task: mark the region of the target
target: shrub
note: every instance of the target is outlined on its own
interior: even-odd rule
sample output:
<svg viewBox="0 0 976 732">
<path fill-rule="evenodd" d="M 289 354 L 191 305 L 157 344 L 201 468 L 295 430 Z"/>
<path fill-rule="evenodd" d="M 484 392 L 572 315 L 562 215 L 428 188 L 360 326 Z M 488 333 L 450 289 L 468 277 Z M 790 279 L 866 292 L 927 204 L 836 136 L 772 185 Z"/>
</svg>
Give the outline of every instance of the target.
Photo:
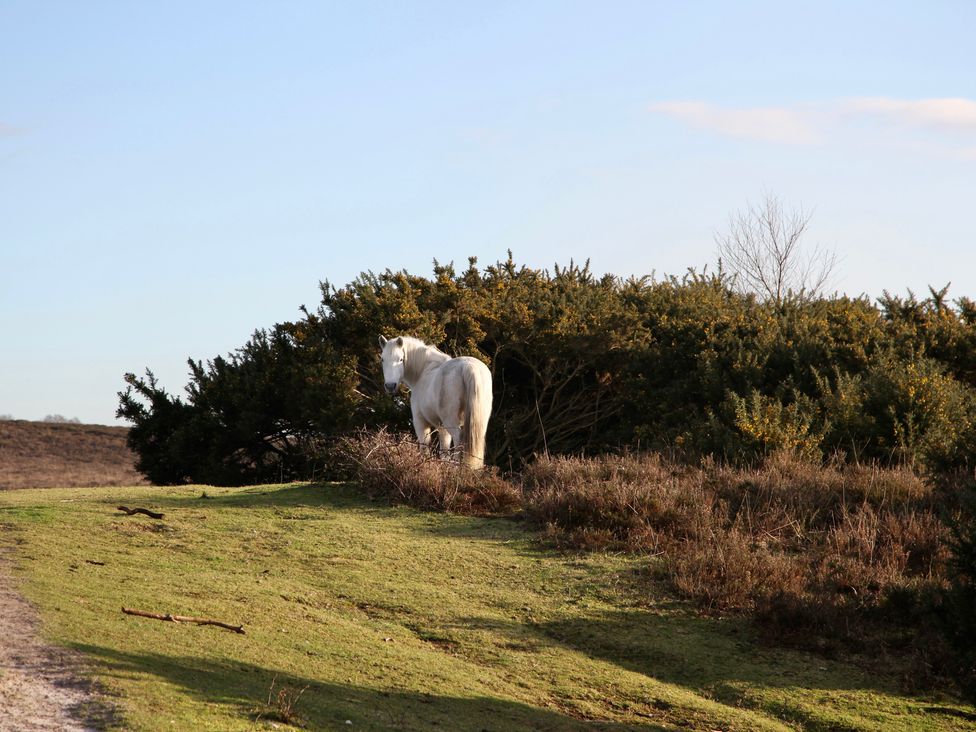
<svg viewBox="0 0 976 732">
<path fill-rule="evenodd" d="M 146 378 L 142 379 L 130 373 L 125 375 L 127 389 L 119 394 L 121 402 L 116 416 L 125 418 L 133 423 L 127 438 L 128 445 L 137 456 L 136 468 L 155 484 L 167 485 L 184 483 L 195 473 L 198 460 L 199 442 L 193 438 L 194 421 L 188 406 L 178 398 L 172 398 L 158 383 L 153 373 L 147 369 Z"/>
<path fill-rule="evenodd" d="M 411 333 L 454 355 L 473 355 L 490 365 L 494 384 L 494 406 L 488 434 L 488 462 L 513 470 L 536 454 L 595 454 L 640 449 L 668 450 L 694 461 L 710 454 L 748 466 L 783 448 L 811 457 L 833 456 L 910 463 L 940 470 L 976 464 L 976 307 L 966 299 L 951 306 L 943 289 L 922 300 L 884 297 L 879 308 L 866 298 L 789 298 L 775 305 L 736 291 L 724 273 L 691 272 L 677 279 L 596 277 L 585 264 L 541 270 L 518 265 L 509 258 L 480 269 L 473 258 L 462 272 L 436 262 L 430 278 L 402 272 L 365 273 L 340 289 L 323 282 L 321 305 L 301 319 L 258 332 L 237 352 L 204 363 L 192 362 L 186 398 L 169 397 L 147 382 L 131 381 L 120 397 L 119 415 L 133 422 L 133 446 L 144 464 L 166 479 L 229 483 L 305 478 L 330 467 L 317 452 L 320 445 L 359 428 L 405 430 L 411 421 L 407 400 L 384 394 L 375 341 L 377 334 Z"/>
<path fill-rule="evenodd" d="M 668 460 L 658 454 L 583 457 L 543 456 L 523 467 L 520 484 L 501 478 L 492 468 L 479 474 L 421 451 L 412 438 L 381 431 L 345 439 L 342 451 L 355 479 L 372 496 L 429 509 L 480 514 L 510 515 L 521 509 L 545 541 L 568 550 L 620 550 L 644 553 L 655 559 L 655 575 L 707 613 L 745 613 L 778 640 L 825 652 L 840 648 L 900 654 L 914 665 L 906 677 L 921 685 L 945 668 L 950 648 L 936 633 L 938 617 L 947 618 L 954 647 L 960 650 L 959 672 L 973 678 L 972 626 L 975 531 L 970 513 L 955 521 L 955 559 L 948 552 L 949 532 L 940 517 L 944 496 L 908 467 L 809 462 L 788 451 L 775 452 L 754 468 L 728 466 L 709 459 L 696 466 Z M 951 592 L 945 594 L 951 567 L 955 575 Z"/>
<path fill-rule="evenodd" d="M 327 444 L 356 425 L 355 369 L 349 359 L 304 324 L 277 325 L 271 332 L 259 331 L 237 352 L 206 363 L 189 361 L 191 380 L 184 400 L 167 394 L 148 371 L 146 380 L 127 373 L 127 389 L 121 393 L 117 415 L 133 423 L 127 442 L 138 456 L 138 468 L 155 484 L 176 484 L 190 481 L 220 485 L 319 478 L 326 469 Z"/>
<path fill-rule="evenodd" d="M 537 452 L 596 451 L 631 437 L 615 428 L 628 399 L 626 379 L 621 378 L 633 346 L 645 336 L 636 304 L 627 294 L 643 292 L 644 283 L 625 284 L 613 276 L 595 277 L 586 266 L 555 267 L 553 272 L 519 266 L 510 258 L 480 270 L 472 258 L 467 269 L 458 274 L 451 265 L 435 265 L 432 279 L 401 272 L 366 273 L 341 289 L 323 282 L 321 307 L 309 318 L 329 342 L 341 343 L 357 364 L 361 399 L 372 406 L 385 405 L 387 422 L 376 420 L 367 425 L 406 428 L 410 415 L 404 399 L 391 400 L 383 392 L 375 343 L 377 334 L 409 333 L 455 356 L 472 355 L 490 366 L 494 383 L 494 405 L 487 438 L 489 462 L 513 468 Z"/>
<path fill-rule="evenodd" d="M 815 406 L 810 398 L 800 395 L 788 405 L 777 399 L 763 395 L 754 388 L 745 399 L 733 393 L 729 397 L 735 417 L 735 426 L 742 436 L 749 453 L 767 454 L 782 451 L 794 451 L 809 458 L 820 457 L 820 445 L 824 434 L 814 424 L 816 417 Z"/>
<path fill-rule="evenodd" d="M 525 513 L 559 546 L 581 549 L 608 548 L 641 551 L 661 556 L 660 575 L 705 612 L 740 612 L 750 614 L 777 634 L 816 648 L 835 638 L 856 646 L 862 643 L 867 628 L 878 629 L 883 643 L 903 643 L 898 628 L 910 626 L 919 608 L 943 585 L 946 575 L 946 530 L 937 514 L 938 501 L 931 486 L 909 469 L 837 464 L 825 466 L 800 459 L 792 452 L 773 453 L 757 468 L 734 468 L 706 460 L 698 468 L 666 461 L 659 457 L 542 458 L 525 470 Z"/>
<path fill-rule="evenodd" d="M 875 438 L 880 448 L 890 448 L 893 455 L 907 461 L 942 467 L 947 467 L 965 463 L 971 456 L 963 453 L 966 435 L 972 430 L 976 409 L 972 391 L 945 373 L 945 367 L 928 358 L 897 360 L 887 355 L 871 367 L 865 377 L 866 409 L 874 418 L 876 426 Z"/>
<path fill-rule="evenodd" d="M 395 503 L 406 503 L 420 508 L 479 515 L 512 513 L 520 507 L 521 493 L 518 487 L 500 477 L 495 469 L 489 468 L 475 472 L 457 462 L 437 457 L 421 449 L 415 440 L 406 436 L 395 436 L 383 430 L 377 432 L 363 433 L 344 440 L 340 452 L 348 464 L 351 477 L 372 497 L 380 497 Z"/>
<path fill-rule="evenodd" d="M 746 532 L 735 528 L 725 531 L 714 531 L 700 537 L 682 539 L 674 543 L 667 559 L 667 575 L 675 589 L 684 596 L 692 598 L 707 612 L 737 611 L 755 611 L 769 598 L 781 595 L 798 596 L 803 592 L 803 573 L 797 558 L 786 554 L 773 552 L 765 542 L 757 542 Z"/>
<path fill-rule="evenodd" d="M 694 470 L 669 464 L 657 456 L 598 456 L 593 458 L 543 457 L 526 466 L 523 473 L 526 515 L 537 524 L 546 528 L 549 538 L 561 546 L 589 549 L 620 549 L 654 552 L 674 534 L 699 532 L 710 517 L 710 496 L 686 476 Z"/>
</svg>

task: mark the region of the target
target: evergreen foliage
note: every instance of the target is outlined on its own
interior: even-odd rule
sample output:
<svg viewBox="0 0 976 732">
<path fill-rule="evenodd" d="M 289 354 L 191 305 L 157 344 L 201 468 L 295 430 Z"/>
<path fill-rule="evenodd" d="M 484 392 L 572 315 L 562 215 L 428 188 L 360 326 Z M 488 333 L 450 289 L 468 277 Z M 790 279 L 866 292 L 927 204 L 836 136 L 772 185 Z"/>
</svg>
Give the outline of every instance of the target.
<svg viewBox="0 0 976 732">
<path fill-rule="evenodd" d="M 222 484 L 321 476 L 330 469 L 329 450 L 335 439 L 359 427 L 410 429 L 407 399 L 384 394 L 375 341 L 378 335 L 413 334 L 453 355 L 473 355 L 490 365 L 494 381 L 494 409 L 488 437 L 489 461 L 509 469 L 538 454 L 591 454 L 635 448 L 666 449 L 679 456 L 713 455 L 746 464 L 784 448 L 814 458 L 874 459 L 941 470 L 973 464 L 976 453 L 976 304 L 965 298 L 950 303 L 945 287 L 922 299 L 885 294 L 876 305 L 865 297 L 799 297 L 763 301 L 737 290 L 726 274 L 689 271 L 684 277 L 626 279 L 594 275 L 587 266 L 572 264 L 547 271 L 519 265 L 510 257 L 481 269 L 473 258 L 462 272 L 436 262 L 430 278 L 401 272 L 365 273 L 341 289 L 323 281 L 321 304 L 298 320 L 260 331 L 235 353 L 203 363 L 190 361 L 190 381 L 183 399 L 164 393 L 150 373 L 145 380 L 127 374 L 128 388 L 120 394 L 119 415 L 133 423 L 130 441 L 148 478 L 161 483 L 196 481 Z"/>
<path fill-rule="evenodd" d="M 270 332 L 258 331 L 241 349 L 225 358 L 219 356 L 205 364 L 189 360 L 191 382 L 186 389 L 186 400 L 169 396 L 158 384 L 150 371 L 145 379 L 126 374 L 127 389 L 120 393 L 118 415 L 133 423 L 128 442 L 138 456 L 137 468 L 156 484 L 176 484 L 190 481 L 222 485 L 307 478 L 322 474 L 329 441 L 352 428 L 356 407 L 356 377 L 352 360 L 332 347 L 309 321 L 276 325 Z"/>
</svg>

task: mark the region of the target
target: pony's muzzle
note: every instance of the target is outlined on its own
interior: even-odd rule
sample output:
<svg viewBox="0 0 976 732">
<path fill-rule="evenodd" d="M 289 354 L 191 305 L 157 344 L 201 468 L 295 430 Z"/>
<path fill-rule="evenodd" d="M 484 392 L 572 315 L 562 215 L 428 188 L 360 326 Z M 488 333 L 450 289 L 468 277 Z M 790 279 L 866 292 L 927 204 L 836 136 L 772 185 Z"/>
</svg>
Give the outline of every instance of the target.
<svg viewBox="0 0 976 732">
<path fill-rule="evenodd" d="M 385 383 L 385 387 L 388 394 L 392 395 L 396 393 L 398 388 L 398 382 L 391 383 Z"/>
</svg>

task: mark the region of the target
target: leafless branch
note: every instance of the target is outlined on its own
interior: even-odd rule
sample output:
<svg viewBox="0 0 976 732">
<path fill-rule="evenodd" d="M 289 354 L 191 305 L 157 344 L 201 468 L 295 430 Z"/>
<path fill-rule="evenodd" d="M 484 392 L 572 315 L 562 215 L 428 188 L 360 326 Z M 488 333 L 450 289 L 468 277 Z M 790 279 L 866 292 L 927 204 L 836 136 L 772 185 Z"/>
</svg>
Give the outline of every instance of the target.
<svg viewBox="0 0 976 732">
<path fill-rule="evenodd" d="M 812 298 L 818 296 L 828 284 L 836 263 L 836 253 L 823 249 L 819 244 L 805 248 L 802 240 L 808 229 L 812 215 L 801 209 L 786 210 L 778 197 L 767 195 L 760 205 L 750 205 L 747 210 L 730 214 L 727 232 L 715 234 L 718 256 L 723 268 L 734 276 L 736 284 L 742 291 L 754 293 L 778 306 L 790 297 Z"/>
<path fill-rule="evenodd" d="M 243 625 L 232 624 L 217 620 L 205 618 L 175 615 L 168 613 L 156 613 L 122 607 L 122 612 L 126 614 L 131 615 L 179 623 L 190 623 L 200 625 L 211 625 L 227 629 L 240 634 L 244 634 L 244 630 Z"/>
</svg>

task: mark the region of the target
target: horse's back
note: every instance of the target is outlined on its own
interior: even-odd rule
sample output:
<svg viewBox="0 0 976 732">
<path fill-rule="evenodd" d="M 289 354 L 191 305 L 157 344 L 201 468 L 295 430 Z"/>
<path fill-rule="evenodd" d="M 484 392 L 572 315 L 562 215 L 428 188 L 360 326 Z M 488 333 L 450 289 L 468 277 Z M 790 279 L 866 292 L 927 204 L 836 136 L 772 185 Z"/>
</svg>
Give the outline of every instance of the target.
<svg viewBox="0 0 976 732">
<path fill-rule="evenodd" d="M 484 383 L 485 379 L 490 383 L 491 377 L 489 368 L 481 361 L 472 357 L 464 356 L 450 359 L 437 368 L 441 390 L 460 389 L 466 377 L 476 379 L 480 383 Z"/>
<path fill-rule="evenodd" d="M 441 368 L 449 368 L 463 373 L 466 371 L 490 376 L 490 371 L 486 365 L 477 358 L 466 356 L 452 358 L 452 359 L 444 363 Z"/>
<path fill-rule="evenodd" d="M 489 405 L 491 401 L 491 372 L 484 363 L 476 358 L 464 356 L 450 359 L 437 367 L 436 384 L 432 385 L 442 415 L 462 413 L 471 407 L 468 401 L 473 393 L 478 393 L 481 399 L 487 398 Z"/>
</svg>

